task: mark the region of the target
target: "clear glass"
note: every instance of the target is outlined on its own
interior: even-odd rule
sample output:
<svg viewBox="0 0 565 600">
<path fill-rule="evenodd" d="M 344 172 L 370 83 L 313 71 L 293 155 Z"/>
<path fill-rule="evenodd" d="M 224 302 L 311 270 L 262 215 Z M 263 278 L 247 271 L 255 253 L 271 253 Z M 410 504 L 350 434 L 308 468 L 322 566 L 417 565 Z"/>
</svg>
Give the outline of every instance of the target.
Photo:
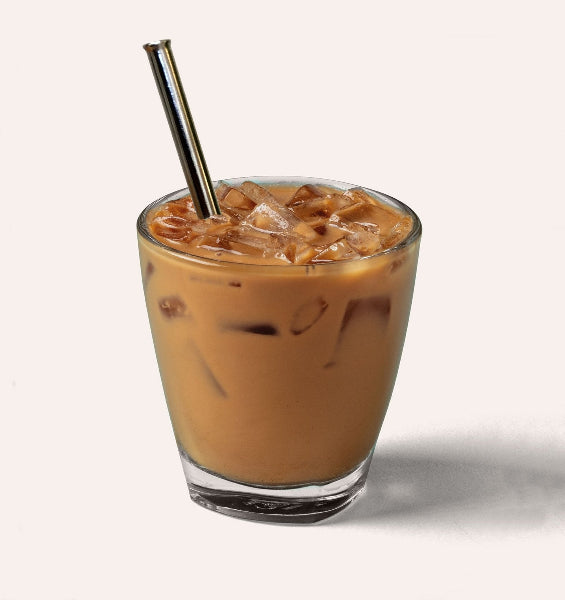
<svg viewBox="0 0 565 600">
<path fill-rule="evenodd" d="M 156 205 L 188 195 L 187 189 L 170 194 L 148 206 L 137 220 L 142 274 L 149 318 L 165 395 L 191 498 L 202 506 L 232 516 L 256 520 L 295 523 L 316 522 L 346 507 L 363 489 L 374 448 L 390 400 L 401 355 L 410 309 L 421 234 L 421 222 L 411 209 L 387 195 L 363 188 L 369 194 L 411 216 L 413 223 L 411 234 L 397 246 L 369 257 L 317 265 L 264 265 L 236 263 L 190 255 L 162 244 L 151 236 L 146 225 L 147 216 Z M 328 180 L 294 177 L 253 177 L 225 181 L 233 186 L 249 179 L 265 187 L 313 184 L 345 190 L 358 186 Z"/>
</svg>

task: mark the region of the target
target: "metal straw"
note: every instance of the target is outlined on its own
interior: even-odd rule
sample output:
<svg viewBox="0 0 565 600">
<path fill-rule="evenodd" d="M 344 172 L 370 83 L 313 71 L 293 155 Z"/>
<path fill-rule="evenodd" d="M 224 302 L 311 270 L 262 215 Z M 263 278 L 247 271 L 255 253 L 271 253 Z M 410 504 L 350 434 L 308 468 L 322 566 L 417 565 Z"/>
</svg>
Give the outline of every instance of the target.
<svg viewBox="0 0 565 600">
<path fill-rule="evenodd" d="M 198 217 L 203 219 L 220 214 L 220 209 L 206 165 L 204 158 L 173 56 L 170 39 L 148 43 L 143 46 L 147 53 L 174 140 L 188 186 Z"/>
</svg>

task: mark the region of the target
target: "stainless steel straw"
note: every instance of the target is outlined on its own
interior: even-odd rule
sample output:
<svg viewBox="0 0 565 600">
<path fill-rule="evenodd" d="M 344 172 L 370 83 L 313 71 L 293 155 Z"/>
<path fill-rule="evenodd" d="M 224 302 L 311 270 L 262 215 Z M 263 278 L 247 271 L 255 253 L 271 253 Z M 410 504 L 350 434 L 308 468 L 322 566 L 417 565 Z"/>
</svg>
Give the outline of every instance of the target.
<svg viewBox="0 0 565 600">
<path fill-rule="evenodd" d="M 198 216 L 203 219 L 220 214 L 220 209 L 206 165 L 204 158 L 173 56 L 170 39 L 148 43 L 143 46 L 147 53 L 167 117 L 191 196 Z"/>
</svg>

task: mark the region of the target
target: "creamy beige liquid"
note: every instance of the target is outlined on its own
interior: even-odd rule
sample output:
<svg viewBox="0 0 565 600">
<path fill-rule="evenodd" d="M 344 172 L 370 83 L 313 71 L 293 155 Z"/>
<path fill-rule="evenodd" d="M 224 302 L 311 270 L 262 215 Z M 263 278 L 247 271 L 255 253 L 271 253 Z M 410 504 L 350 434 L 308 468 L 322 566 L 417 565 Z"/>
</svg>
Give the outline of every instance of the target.
<svg viewBox="0 0 565 600">
<path fill-rule="evenodd" d="M 200 260 L 170 251 L 139 236 L 141 263 L 149 316 L 161 375 L 176 438 L 183 452 L 201 467 L 238 482 L 273 485 L 326 481 L 349 473 L 369 455 L 380 430 L 394 384 L 408 319 L 417 260 L 418 243 L 366 258 L 320 264 L 284 265 L 285 259 L 267 257 L 270 266 L 222 262 L 230 255 L 230 248 L 207 246 L 202 255 L 220 257 L 223 261 Z M 268 188 L 284 204 L 296 190 Z M 188 242 L 178 237 L 168 245 L 175 247 Z"/>
</svg>

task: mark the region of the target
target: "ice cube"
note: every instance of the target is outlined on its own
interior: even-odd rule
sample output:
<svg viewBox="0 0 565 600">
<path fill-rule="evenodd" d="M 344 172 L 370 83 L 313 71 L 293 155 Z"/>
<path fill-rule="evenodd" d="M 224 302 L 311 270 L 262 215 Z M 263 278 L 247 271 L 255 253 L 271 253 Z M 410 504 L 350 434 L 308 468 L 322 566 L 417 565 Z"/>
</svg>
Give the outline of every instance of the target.
<svg viewBox="0 0 565 600">
<path fill-rule="evenodd" d="M 290 330 L 292 334 L 299 335 L 311 328 L 322 316 L 328 307 L 328 303 L 320 296 L 317 297 L 302 304 L 295 312 L 291 321 Z"/>
<path fill-rule="evenodd" d="M 213 216 L 206 220 L 199 220 L 192 224 L 183 241 L 188 244 L 189 250 L 194 250 L 200 247 L 211 249 L 222 249 L 226 247 L 224 240 L 230 233 L 234 226 L 225 215 L 217 216 Z"/>
<path fill-rule="evenodd" d="M 358 257 L 360 256 L 348 243 L 344 238 L 331 244 L 323 249 L 314 256 L 311 262 L 314 263 L 319 263 L 330 262 L 340 260 L 345 260 Z"/>
<path fill-rule="evenodd" d="M 286 238 L 281 241 L 285 243 L 283 252 L 290 262 L 297 264 L 306 264 L 317 254 L 318 250 L 314 247 L 298 238 Z"/>
<path fill-rule="evenodd" d="M 155 270 L 155 268 L 152 262 L 148 261 L 145 271 L 145 277 L 146 281 L 149 279 L 154 272 Z"/>
<path fill-rule="evenodd" d="M 238 239 L 230 241 L 228 249 L 233 251 L 238 254 L 253 257 L 265 257 L 265 252 L 263 248 L 253 243 L 249 243 L 249 241 L 241 240 Z"/>
<path fill-rule="evenodd" d="M 228 323 L 223 323 L 222 328 L 229 330 L 260 335 L 273 336 L 278 336 L 279 332 L 277 327 L 269 323 L 236 323 L 230 322 Z"/>
<path fill-rule="evenodd" d="M 350 204 L 350 199 L 341 195 L 336 194 L 325 196 L 321 198 L 316 198 L 306 202 L 292 206 L 293 211 L 296 216 L 307 222 L 315 221 L 323 218 L 327 219 L 338 210 L 347 206 Z"/>
<path fill-rule="evenodd" d="M 214 189 L 215 193 L 218 202 L 221 202 L 225 197 L 233 188 L 224 182 L 220 182 L 218 186 Z"/>
<path fill-rule="evenodd" d="M 333 357 L 324 367 L 329 368 L 335 365 L 343 344 L 345 330 L 349 327 L 352 321 L 364 315 L 373 315 L 377 317 L 377 321 L 379 328 L 386 327 L 391 311 L 391 302 L 390 297 L 386 296 L 371 296 L 373 297 L 352 299 L 348 303 L 341 322 L 340 330 L 333 353 Z"/>
<path fill-rule="evenodd" d="M 291 199 L 287 204 L 287 206 L 292 206 L 296 204 L 316 198 L 321 197 L 324 195 L 319 188 L 311 184 L 307 184 L 300 187 L 294 194 Z"/>
<path fill-rule="evenodd" d="M 142 283 L 145 290 L 150 278 L 154 272 L 155 268 L 152 262 L 148 261 L 145 268 L 142 273 Z"/>
<path fill-rule="evenodd" d="M 297 236 L 309 241 L 317 238 L 317 233 L 308 225 L 295 216 L 291 210 L 281 205 L 274 205 L 266 203 L 261 203 L 254 208 L 242 224 L 250 226 L 262 231 L 274 233 L 282 233 L 293 236 Z"/>
<path fill-rule="evenodd" d="M 276 234 L 271 232 L 256 228 L 255 228 L 245 223 L 234 229 L 230 236 L 234 240 L 240 240 L 245 241 L 257 247 L 264 247 L 279 246 Z"/>
<path fill-rule="evenodd" d="M 407 255 L 402 255 L 392 261 L 389 267 L 389 273 L 392 274 L 399 270 L 405 263 L 407 259 Z"/>
<path fill-rule="evenodd" d="M 297 221 L 293 228 L 293 234 L 306 241 L 312 242 L 318 239 L 318 234 L 313 230 L 311 226 L 304 222 Z"/>
<path fill-rule="evenodd" d="M 382 319 L 387 320 L 390 314 L 391 308 L 391 302 L 389 297 L 383 296 L 375 296 L 367 298 L 355 299 L 349 301 L 341 323 L 341 331 L 345 330 L 353 318 L 368 313 L 374 313 Z"/>
<path fill-rule="evenodd" d="M 232 208 L 250 210 L 254 208 L 256 204 L 250 197 L 244 194 L 240 191 L 236 189 L 232 188 L 226 194 L 223 198 L 222 203 L 226 206 Z"/>
<path fill-rule="evenodd" d="M 373 254 L 381 249 L 382 244 L 379 234 L 379 226 L 371 224 L 362 225 L 341 218 L 337 215 L 333 215 L 330 220 L 330 224 L 335 227 L 345 235 L 345 238 L 351 247 L 361 255 L 365 256 Z"/>
<path fill-rule="evenodd" d="M 244 194 L 255 204 L 267 203 L 268 204 L 280 204 L 276 198 L 266 189 L 251 181 L 246 181 L 240 185 L 239 189 Z"/>
<path fill-rule="evenodd" d="M 269 259 L 273 259 L 276 262 L 290 263 L 284 253 L 284 248 L 285 240 L 283 236 L 256 229 L 247 225 L 242 226 L 231 230 L 226 237 L 227 243 L 226 248 L 238 254 Z"/>
<path fill-rule="evenodd" d="M 154 217 L 150 225 L 150 230 L 153 235 L 172 240 L 178 240 L 183 238 L 188 233 L 189 223 L 187 220 L 179 216 L 167 215 Z"/>
<path fill-rule="evenodd" d="M 292 227 L 291 223 L 287 220 L 269 204 L 265 203 L 262 203 L 257 205 L 243 222 L 244 225 L 249 225 L 257 229 L 268 232 L 280 232 L 291 231 Z"/>
<path fill-rule="evenodd" d="M 266 231 L 297 235 L 307 240 L 314 240 L 317 234 L 311 227 L 296 216 L 294 212 L 279 202 L 269 191 L 254 183 L 249 181 L 242 184 L 239 188 L 257 204 L 248 216 L 243 222 L 251 225 L 259 229 Z"/>
<path fill-rule="evenodd" d="M 198 216 L 197 216 L 193 201 L 189 195 L 188 195 L 173 201 L 168 202 L 160 206 L 160 211 L 164 214 L 171 214 L 177 216 L 182 216 L 191 221 L 198 220 Z"/>
<path fill-rule="evenodd" d="M 200 350 L 191 339 L 188 344 L 192 351 L 197 364 L 199 364 L 207 379 L 212 388 L 216 391 L 219 396 L 226 398 L 227 394 L 214 372 Z"/>
<path fill-rule="evenodd" d="M 322 249 L 346 237 L 348 231 L 340 226 L 338 222 L 334 221 L 333 217 L 329 220 L 326 221 L 312 228 L 318 233 L 319 237 L 315 242 L 316 245 Z"/>
<path fill-rule="evenodd" d="M 168 297 L 163 297 L 158 300 L 158 305 L 161 312 L 165 317 L 169 319 L 188 316 L 187 313 L 187 306 L 181 298 L 177 296 L 166 296 Z"/>
<path fill-rule="evenodd" d="M 372 205 L 376 205 L 378 204 L 377 200 L 370 195 L 364 190 L 361 188 L 354 187 L 344 192 L 344 195 L 350 197 L 353 203 L 363 203 Z"/>
<path fill-rule="evenodd" d="M 357 203 L 345 208 L 337 210 L 336 214 L 343 219 L 363 225 L 378 225 L 380 229 L 381 233 L 390 230 L 402 219 L 402 215 L 392 209 L 384 208 L 383 207 L 366 203 Z"/>
<path fill-rule="evenodd" d="M 185 197 L 169 203 L 164 206 L 163 208 L 169 215 L 181 217 L 189 221 L 195 220 L 197 216 L 192 203 L 189 203 L 189 198 Z"/>
<path fill-rule="evenodd" d="M 187 251 L 190 253 L 198 254 L 198 250 L 201 249 L 213 252 L 222 252 L 228 249 L 226 246 L 225 239 L 219 236 L 210 236 L 205 234 L 203 235 L 197 235 L 190 240 L 187 245 Z"/>
<path fill-rule="evenodd" d="M 236 225 L 244 220 L 248 215 L 250 211 L 248 209 L 244 209 L 226 206 L 227 205 L 221 205 L 222 214 L 230 218 L 232 224 Z"/>
<path fill-rule="evenodd" d="M 208 219 L 204 220 L 199 220 L 200 223 L 204 223 L 208 225 L 208 227 L 212 227 L 231 224 L 231 220 L 229 216 L 222 214 L 217 215 L 211 215 Z"/>
<path fill-rule="evenodd" d="M 409 233 L 412 227 L 412 220 L 408 217 L 404 217 L 401 221 L 397 223 L 389 230 L 387 235 L 383 242 L 383 246 L 386 248 L 390 248 L 394 246 L 406 237 Z"/>
<path fill-rule="evenodd" d="M 211 223 L 205 233 L 205 235 L 215 238 L 229 238 L 235 228 L 231 223 L 220 223 L 215 224 Z"/>
<path fill-rule="evenodd" d="M 349 234 L 346 238 L 347 241 L 353 249 L 363 256 L 369 256 L 377 252 L 381 249 L 381 242 L 379 236 L 364 229 L 361 226 L 358 231 Z"/>
</svg>

